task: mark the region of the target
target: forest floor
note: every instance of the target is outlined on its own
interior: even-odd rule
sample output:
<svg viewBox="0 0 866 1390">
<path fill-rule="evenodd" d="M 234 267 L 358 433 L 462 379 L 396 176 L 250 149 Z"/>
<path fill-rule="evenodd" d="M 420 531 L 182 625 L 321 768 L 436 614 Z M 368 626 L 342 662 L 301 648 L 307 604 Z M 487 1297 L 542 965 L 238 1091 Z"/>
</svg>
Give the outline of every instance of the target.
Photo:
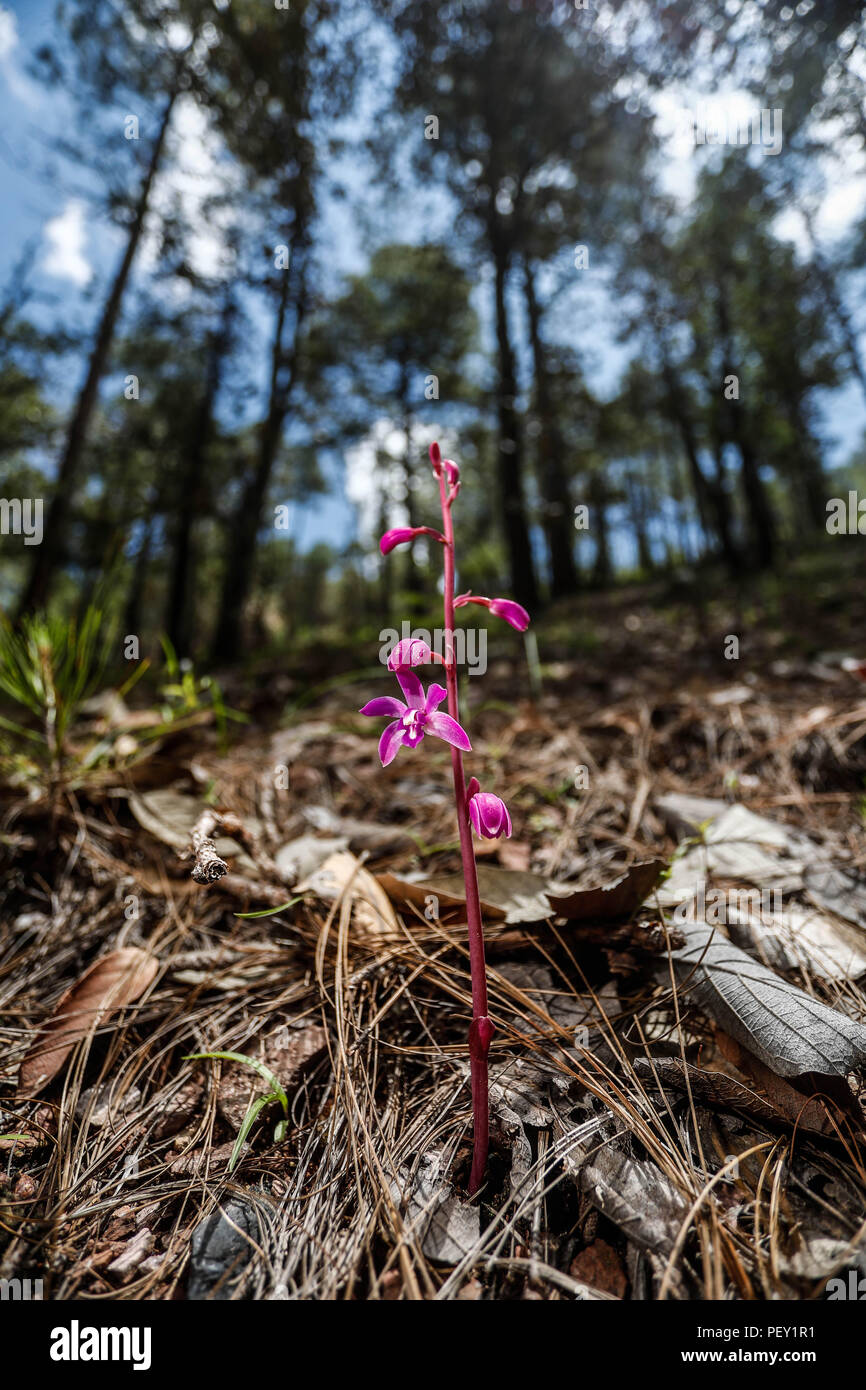
<svg viewBox="0 0 866 1390">
<path fill-rule="evenodd" d="M 374 724 L 355 712 L 389 681 L 351 678 L 293 710 L 261 714 L 272 673 L 229 687 L 229 702 L 255 714 L 225 745 L 209 713 L 144 744 L 142 711 L 108 694 L 90 703 L 70 736 L 79 771 L 51 792 L 7 783 L 0 796 L 0 1277 L 43 1278 L 47 1298 L 77 1298 L 828 1298 L 828 1280 L 866 1269 L 866 1149 L 860 1083 L 866 1058 L 866 686 L 849 658 L 866 657 L 866 592 L 847 553 L 825 553 L 739 603 L 692 585 L 627 587 L 553 610 L 540 626 L 541 684 L 534 696 L 520 638 L 497 640 L 485 678 L 468 680 L 472 773 L 509 803 L 514 836 L 478 845 L 491 989 L 492 1152 L 486 1186 L 473 1202 L 464 1193 L 472 1137 L 465 1042 L 470 1015 L 468 956 L 447 748 L 432 739 L 380 770 Z M 204 887 L 191 879 L 190 830 L 208 806 L 223 816 L 225 875 Z M 201 1052 L 243 1053 L 277 1080 L 230 1059 L 189 1060 Z M 250 1102 L 268 1095 L 239 1146 Z M 725 659 L 729 636 L 739 636 L 739 659 Z M 94 738 L 104 753 L 85 767 Z"/>
</svg>

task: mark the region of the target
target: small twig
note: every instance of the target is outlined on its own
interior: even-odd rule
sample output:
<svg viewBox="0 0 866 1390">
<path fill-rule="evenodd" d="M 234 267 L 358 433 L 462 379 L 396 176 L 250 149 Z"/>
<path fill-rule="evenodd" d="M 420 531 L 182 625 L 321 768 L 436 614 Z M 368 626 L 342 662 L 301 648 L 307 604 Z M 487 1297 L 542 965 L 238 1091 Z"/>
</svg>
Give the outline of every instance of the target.
<svg viewBox="0 0 866 1390">
<path fill-rule="evenodd" d="M 192 843 L 195 854 L 195 863 L 191 871 L 193 879 L 200 884 L 213 883 L 227 873 L 229 867 L 217 854 L 213 836 L 222 825 L 222 819 L 216 812 L 209 808 L 201 814 L 192 831 Z"/>
<path fill-rule="evenodd" d="M 225 810 L 219 811 L 209 808 L 199 817 L 192 831 L 192 843 L 196 856 L 196 862 L 192 870 L 192 876 L 197 882 L 205 884 L 217 881 L 228 872 L 228 865 L 217 855 L 213 835 L 219 831 L 237 841 L 245 848 L 265 878 L 282 883 L 288 883 L 294 875 L 283 872 L 260 843 L 258 838 L 235 812 Z"/>
</svg>

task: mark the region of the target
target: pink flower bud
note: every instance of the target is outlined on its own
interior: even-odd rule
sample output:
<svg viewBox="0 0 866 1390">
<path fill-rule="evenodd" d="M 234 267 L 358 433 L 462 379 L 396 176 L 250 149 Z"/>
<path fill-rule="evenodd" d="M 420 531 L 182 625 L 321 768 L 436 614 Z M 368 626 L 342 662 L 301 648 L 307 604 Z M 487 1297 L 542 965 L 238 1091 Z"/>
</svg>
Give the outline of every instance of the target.
<svg viewBox="0 0 866 1390">
<path fill-rule="evenodd" d="M 492 599 L 467 593 L 457 596 L 454 601 L 455 609 L 473 603 L 485 607 L 493 614 L 507 622 L 518 631 L 524 631 L 528 628 L 530 621 L 530 614 L 516 601 L 498 598 Z"/>
<path fill-rule="evenodd" d="M 492 599 L 489 606 L 490 612 L 504 620 L 517 630 L 523 632 L 529 627 L 530 617 L 527 611 L 514 600 L 498 599 Z"/>
<path fill-rule="evenodd" d="M 429 454 L 434 474 L 439 477 L 441 466 L 441 453 L 438 443 L 434 442 L 429 447 Z"/>
<path fill-rule="evenodd" d="M 477 792 L 471 799 L 469 805 L 469 817 L 472 825 L 478 835 L 484 838 L 510 837 L 512 833 L 512 825 L 509 813 L 505 804 L 500 798 L 491 793 Z"/>
<path fill-rule="evenodd" d="M 428 527 L 398 527 L 387 531 L 380 539 L 380 550 L 383 555 L 387 554 L 397 546 L 411 541 L 419 536 L 428 535 L 441 542 L 445 543 L 445 538 L 440 532 Z"/>
<path fill-rule="evenodd" d="M 433 661 L 433 654 L 429 645 L 421 639 L 414 638 L 400 640 L 392 650 L 388 658 L 388 669 L 394 672 L 399 670 L 429 663 Z"/>
</svg>

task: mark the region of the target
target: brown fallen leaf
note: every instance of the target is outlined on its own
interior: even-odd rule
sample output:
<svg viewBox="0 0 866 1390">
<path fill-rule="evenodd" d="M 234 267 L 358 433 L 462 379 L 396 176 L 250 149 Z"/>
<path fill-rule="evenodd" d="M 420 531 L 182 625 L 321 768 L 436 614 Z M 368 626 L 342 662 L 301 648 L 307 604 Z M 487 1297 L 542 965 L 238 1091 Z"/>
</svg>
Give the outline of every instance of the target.
<svg viewBox="0 0 866 1390">
<path fill-rule="evenodd" d="M 399 936 L 399 927 L 389 897 L 375 877 L 349 851 L 339 851 L 330 855 L 314 873 L 295 886 L 294 891 L 299 894 L 313 892 L 327 902 L 334 902 L 348 894 L 353 904 L 353 923 L 356 931 L 369 938 L 376 939 L 391 935 Z"/>
<path fill-rule="evenodd" d="M 627 1288 L 627 1278 L 621 1262 L 615 1250 L 601 1238 L 595 1240 L 577 1255 L 572 1261 L 569 1272 L 573 1278 L 617 1299 L 623 1299 Z"/>
<path fill-rule="evenodd" d="M 496 841 L 499 862 L 504 868 L 521 872 L 529 870 L 530 862 L 530 846 L 528 842 L 505 840 Z"/>
<path fill-rule="evenodd" d="M 802 1129 L 819 1134 L 831 1132 L 823 1106 L 817 1100 L 806 1098 L 776 1077 L 776 1094 L 759 1093 L 723 1071 L 698 1068 L 675 1058 L 656 1058 L 651 1063 L 646 1059 L 637 1059 L 635 1066 L 638 1073 L 646 1082 L 657 1082 L 683 1093 L 690 1092 L 695 1099 L 709 1106 L 740 1112 L 763 1123 L 778 1124 L 796 1123 Z M 743 1065 L 750 1071 L 748 1054 L 730 1038 L 721 1047 L 721 1034 L 716 1034 L 723 1054 L 736 1065 Z M 781 1105 L 777 1103 L 782 1093 L 780 1087 L 785 1089 L 786 1101 Z M 762 1069 L 762 1081 L 768 1069 Z"/>
<path fill-rule="evenodd" d="M 159 969 L 159 961 L 145 950 L 126 946 L 96 960 L 60 999 L 51 1017 L 43 1026 L 20 1066 L 18 1093 L 36 1094 L 56 1075 L 77 1043 L 92 1034 L 113 1013 L 138 999 L 153 981 Z"/>
<path fill-rule="evenodd" d="M 723 1056 L 757 1084 L 772 1106 L 777 1110 L 784 1120 L 810 1132 L 827 1135 L 838 1133 L 838 1128 L 833 1123 L 828 1109 L 833 1097 L 814 1093 L 808 1094 L 778 1074 L 753 1055 L 735 1039 L 716 1027 L 715 1037 Z M 830 1079 L 815 1077 L 818 1088 L 831 1087 Z"/>
<path fill-rule="evenodd" d="M 573 888 L 550 881 L 536 873 L 480 864 L 477 870 L 482 913 L 487 921 L 504 921 L 508 924 L 532 923 L 556 915 L 573 921 L 606 920 L 631 916 L 654 888 L 665 866 L 661 859 L 634 864 L 611 883 L 592 888 Z M 426 908 L 431 897 L 437 899 L 438 914 L 442 919 L 450 909 L 458 907 L 465 913 L 465 890 L 462 873 L 428 879 L 401 878 L 390 874 L 379 874 L 376 878 L 390 897 Z"/>
</svg>

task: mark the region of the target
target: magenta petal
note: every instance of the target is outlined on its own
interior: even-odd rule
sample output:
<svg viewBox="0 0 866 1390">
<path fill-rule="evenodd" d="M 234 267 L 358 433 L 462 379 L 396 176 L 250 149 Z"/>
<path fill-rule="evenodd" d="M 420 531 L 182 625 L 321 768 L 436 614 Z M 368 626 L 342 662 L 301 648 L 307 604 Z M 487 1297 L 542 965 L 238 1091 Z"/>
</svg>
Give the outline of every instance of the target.
<svg viewBox="0 0 866 1390">
<path fill-rule="evenodd" d="M 447 714 L 441 713 L 432 713 L 427 716 L 425 732 L 431 733 L 449 743 L 465 751 L 471 751 L 471 744 L 467 735 L 457 721 Z"/>
<path fill-rule="evenodd" d="M 506 837 L 510 837 L 512 830 L 511 820 L 505 803 L 498 797 L 491 793 L 477 792 L 470 800 L 469 815 L 473 827 L 480 836 L 491 839 L 501 837 L 504 833 Z"/>
<path fill-rule="evenodd" d="M 411 669 L 405 668 L 397 671 L 396 676 L 406 698 L 406 703 L 409 709 L 422 709 L 424 705 L 424 689 L 420 679 Z"/>
<path fill-rule="evenodd" d="M 384 767 L 390 764 L 396 756 L 402 743 L 402 725 L 398 722 L 393 722 L 384 729 L 379 742 L 379 755 L 382 766 Z"/>
<path fill-rule="evenodd" d="M 393 528 L 383 534 L 380 540 L 380 550 L 383 555 L 387 554 L 397 546 L 412 540 L 418 532 L 415 528 Z"/>
<path fill-rule="evenodd" d="M 421 639 L 414 638 L 400 640 L 392 650 L 388 658 L 388 667 L 393 673 L 400 669 L 432 662 L 432 651 L 428 644 Z"/>
<path fill-rule="evenodd" d="M 436 710 L 443 700 L 447 695 L 446 689 L 440 685 L 436 684 L 431 684 L 428 688 L 426 699 L 425 710 L 428 714 Z"/>
<path fill-rule="evenodd" d="M 522 632 L 528 628 L 530 621 L 530 616 L 523 606 L 512 600 L 502 599 L 497 598 L 490 601 L 489 606 L 490 612 L 507 622 L 515 629 Z"/>
<path fill-rule="evenodd" d="M 406 711 L 406 706 L 395 697 L 384 696 L 375 698 L 367 703 L 359 712 L 363 715 L 370 717 L 382 716 L 401 717 Z"/>
</svg>

